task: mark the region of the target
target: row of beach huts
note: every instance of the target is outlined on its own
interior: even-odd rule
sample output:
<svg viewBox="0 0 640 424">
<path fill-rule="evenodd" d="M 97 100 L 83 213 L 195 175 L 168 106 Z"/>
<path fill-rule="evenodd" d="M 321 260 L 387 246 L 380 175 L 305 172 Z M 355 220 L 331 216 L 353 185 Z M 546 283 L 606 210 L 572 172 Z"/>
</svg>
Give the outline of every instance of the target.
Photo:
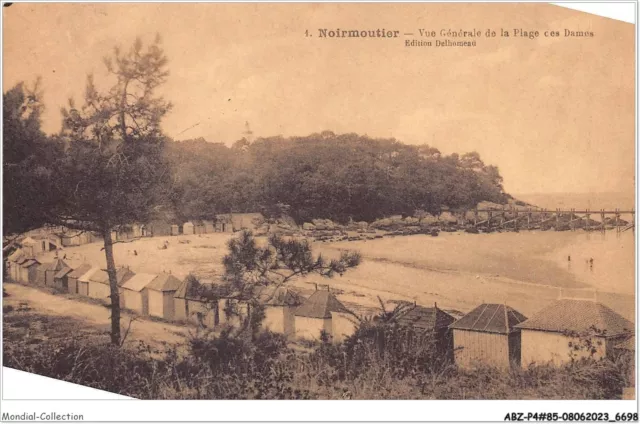
<svg viewBox="0 0 640 424">
<path fill-rule="evenodd" d="M 414 304 L 398 317 L 398 324 L 411 326 L 420 331 L 431 331 L 459 367 L 471 368 L 479 364 L 505 368 L 515 365 L 528 366 L 532 364 L 551 363 L 559 365 L 580 357 L 605 358 L 622 349 L 631 350 L 635 348 L 633 324 L 610 308 L 594 300 L 576 299 L 559 299 L 529 318 L 506 304 L 482 304 L 457 320 L 447 312 L 437 307 L 426 307 Z M 135 273 L 125 266 L 117 270 L 121 307 L 141 315 L 161 318 L 168 321 L 187 322 L 212 329 L 249 315 L 249 304 L 242 294 L 227 290 L 221 285 L 209 280 L 194 281 L 189 278 L 182 280 L 168 273 L 157 274 Z M 328 290 L 317 290 L 308 299 L 290 288 L 280 287 L 259 292 L 257 296 L 264 308 L 263 327 L 296 339 L 319 339 L 323 331 L 335 341 L 340 341 L 353 333 L 357 322 L 353 313 Z M 6 259 L 7 275 L 12 281 L 39 286 L 52 287 L 61 292 L 107 301 L 110 291 L 107 273 L 98 267 L 86 264 L 73 268 L 59 258 L 50 263 L 42 263 L 19 248 Z M 208 287 L 209 293 L 215 293 L 216 302 L 202 296 L 201 286 Z"/>
<path fill-rule="evenodd" d="M 155 317 L 170 321 L 185 322 L 212 329 L 222 325 L 243 319 L 249 312 L 249 303 L 244 296 L 210 280 L 200 280 L 195 282 L 189 278 L 182 280 L 169 273 L 151 274 L 134 272 L 127 267 L 117 269 L 117 283 L 120 289 L 120 306 L 143 316 Z M 280 287 L 272 289 L 264 289 L 256 294 L 264 308 L 263 326 L 272 331 L 284 334 L 291 338 L 317 339 L 323 330 L 337 340 L 341 340 L 344 336 L 352 333 L 355 326 L 354 316 L 329 290 L 316 290 L 310 297 L 306 298 L 290 288 Z M 54 288 L 56 291 L 109 302 L 110 288 L 106 271 L 90 264 L 83 264 L 75 268 L 70 267 L 63 259 L 57 258 L 51 263 L 43 263 L 19 249 L 8 256 L 5 264 L 7 277 L 12 281 L 37 286 Z M 209 293 L 215 293 L 216 302 L 201 294 L 203 285 Z"/>
<path fill-rule="evenodd" d="M 170 220 L 155 220 L 145 224 L 134 223 L 111 233 L 112 241 L 125 241 L 139 238 L 148 237 L 210 234 L 211 233 L 231 233 L 245 229 L 255 230 L 266 221 L 261 213 L 235 213 L 233 214 L 217 214 L 213 220 L 194 220 L 183 222 L 178 222 Z M 38 229 L 27 232 L 20 241 L 21 247 L 26 254 L 33 256 L 71 246 L 78 246 L 95 242 L 101 240 L 100 236 L 88 231 L 82 231 L 53 226 Z"/>
</svg>

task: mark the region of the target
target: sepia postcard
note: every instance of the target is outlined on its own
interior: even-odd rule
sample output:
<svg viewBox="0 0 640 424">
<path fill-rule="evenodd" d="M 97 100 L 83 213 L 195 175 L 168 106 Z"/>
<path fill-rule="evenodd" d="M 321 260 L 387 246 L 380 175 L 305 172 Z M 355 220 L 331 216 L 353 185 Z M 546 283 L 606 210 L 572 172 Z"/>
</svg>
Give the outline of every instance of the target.
<svg viewBox="0 0 640 424">
<path fill-rule="evenodd" d="M 639 421 L 636 388 L 636 185 L 637 3 L 250 2 L 148 3 L 108 2 L 5 2 L 2 9 L 3 167 L 2 421 Z"/>
</svg>

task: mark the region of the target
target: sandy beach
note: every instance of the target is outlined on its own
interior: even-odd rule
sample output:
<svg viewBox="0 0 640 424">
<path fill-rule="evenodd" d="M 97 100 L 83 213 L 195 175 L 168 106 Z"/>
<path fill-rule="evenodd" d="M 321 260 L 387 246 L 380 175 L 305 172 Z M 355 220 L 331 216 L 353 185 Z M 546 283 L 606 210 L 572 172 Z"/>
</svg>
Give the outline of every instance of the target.
<svg viewBox="0 0 640 424">
<path fill-rule="evenodd" d="M 307 295 L 315 289 L 313 283 L 328 284 L 340 293 L 339 298 L 352 306 L 375 307 L 379 305 L 378 296 L 386 302 L 401 300 L 415 301 L 425 305 L 437 303 L 439 307 L 455 312 L 467 312 L 482 302 L 507 303 L 527 315 L 533 314 L 560 296 L 594 298 L 614 308 L 629 319 L 634 319 L 634 234 L 568 232 L 524 232 L 516 233 L 469 234 L 465 233 L 443 233 L 438 237 L 423 235 L 393 237 L 364 241 L 326 243 L 314 242 L 314 250 L 329 257 L 337 255 L 342 250 L 359 250 L 363 256 L 363 263 L 356 269 L 330 280 L 311 275 L 292 283 Z M 119 243 L 114 246 L 116 265 L 129 267 L 136 272 L 170 272 L 182 278 L 191 272 L 203 277 L 212 277 L 221 273 L 221 261 L 226 252 L 226 242 L 232 236 L 228 234 L 206 234 L 200 235 L 144 239 L 128 243 Z M 66 248 L 67 261 L 73 266 L 86 262 L 104 265 L 104 253 L 99 242 L 88 245 Z M 168 249 L 158 249 L 165 239 L 169 241 Z M 593 268 L 584 261 L 591 258 L 595 259 Z"/>
</svg>

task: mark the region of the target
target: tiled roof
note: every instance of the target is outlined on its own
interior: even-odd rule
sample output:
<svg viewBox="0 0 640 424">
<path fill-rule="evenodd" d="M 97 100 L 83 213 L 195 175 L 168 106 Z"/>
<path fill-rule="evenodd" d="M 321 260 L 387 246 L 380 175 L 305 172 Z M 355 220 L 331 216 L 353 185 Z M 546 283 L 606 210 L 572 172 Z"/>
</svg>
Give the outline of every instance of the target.
<svg viewBox="0 0 640 424">
<path fill-rule="evenodd" d="M 266 287 L 259 291 L 258 299 L 265 305 L 274 306 L 298 306 L 304 304 L 305 298 L 295 291 L 289 288 L 283 287 L 278 287 L 274 289 Z"/>
<path fill-rule="evenodd" d="M 627 350 L 634 351 L 636 347 L 635 336 L 634 336 L 627 339 L 623 342 L 615 346 L 615 348 Z"/>
<path fill-rule="evenodd" d="M 440 309 L 436 307 L 427 307 L 410 305 L 404 313 L 397 318 L 397 322 L 402 325 L 411 326 L 419 329 L 430 330 L 438 330 L 447 327 L 455 321 L 453 317 Z"/>
<path fill-rule="evenodd" d="M 47 266 L 42 268 L 48 271 L 59 271 L 68 266 L 63 260 L 59 259 L 56 258 L 53 262 L 44 264 L 42 264 Z"/>
<path fill-rule="evenodd" d="M 67 266 L 58 271 L 55 275 L 54 278 L 62 278 L 73 271 L 73 269 Z"/>
<path fill-rule="evenodd" d="M 27 260 L 21 264 L 19 265 L 23 268 L 28 268 L 34 265 L 39 265 L 39 263 L 37 260 L 33 259 L 29 259 Z"/>
<path fill-rule="evenodd" d="M 158 276 L 155 274 L 137 273 L 130 278 L 124 283 L 122 284 L 122 288 L 127 289 L 138 292 L 142 291 L 147 285 Z"/>
<path fill-rule="evenodd" d="M 155 290 L 160 291 L 177 291 L 183 283 L 172 274 L 165 273 L 161 273 L 152 281 L 147 285 L 147 289 Z"/>
<path fill-rule="evenodd" d="M 338 301 L 336 297 L 327 290 L 319 290 L 315 292 L 296 310 L 295 315 L 300 316 L 314 318 L 319 318 L 323 319 L 327 318 L 331 318 L 331 312 L 335 312 L 350 313 L 350 312 L 343 304 Z"/>
<path fill-rule="evenodd" d="M 91 265 L 85 263 L 81 265 L 72 271 L 69 275 L 70 278 L 78 278 L 82 276 L 88 271 L 91 269 Z"/>
<path fill-rule="evenodd" d="M 634 331 L 634 325 L 629 321 L 605 305 L 590 300 L 562 299 L 554 302 L 529 319 L 517 326 L 517 328 L 556 332 L 598 333 L 608 337 L 626 334 Z"/>
<path fill-rule="evenodd" d="M 124 267 L 122 267 L 117 270 L 116 277 L 118 286 L 122 286 L 126 282 L 135 275 L 132 271 Z M 108 274 L 105 270 L 100 269 L 90 277 L 91 281 L 105 284 L 109 284 L 109 279 Z"/>
<path fill-rule="evenodd" d="M 526 320 L 526 317 L 512 308 L 503 304 L 482 304 L 451 325 L 450 328 L 455 329 L 494 333 L 504 334 L 508 334 L 514 331 L 513 327 L 518 324 Z"/>
<path fill-rule="evenodd" d="M 88 282 L 91 278 L 92 280 L 93 275 L 101 271 L 99 267 L 91 267 L 83 274 L 78 277 L 78 281 L 84 282 Z"/>
<path fill-rule="evenodd" d="M 24 253 L 22 250 L 18 248 L 12 254 L 7 257 L 8 261 L 12 261 L 13 262 L 18 260 L 23 257 L 24 257 L 25 254 Z"/>
</svg>

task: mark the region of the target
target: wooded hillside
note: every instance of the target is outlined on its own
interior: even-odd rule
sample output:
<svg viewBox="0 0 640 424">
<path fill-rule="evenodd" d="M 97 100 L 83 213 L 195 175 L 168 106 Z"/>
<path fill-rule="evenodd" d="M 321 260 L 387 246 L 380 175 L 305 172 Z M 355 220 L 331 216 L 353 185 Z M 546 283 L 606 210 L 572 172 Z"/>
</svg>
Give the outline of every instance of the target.
<svg viewBox="0 0 640 424">
<path fill-rule="evenodd" d="M 509 196 L 504 193 L 500 174 L 495 166 L 485 165 L 477 153 L 443 155 L 437 149 L 424 145 L 406 145 L 394 139 L 375 139 L 355 134 L 337 134 L 327 131 L 303 137 L 282 137 L 260 138 L 252 142 L 242 138 L 230 148 L 220 143 L 210 143 L 202 139 L 167 143 L 167 153 L 175 174 L 172 203 L 179 217 L 186 219 L 205 219 L 216 213 L 261 211 L 267 215 L 279 214 L 284 209 L 299 223 L 316 218 L 323 218 L 341 222 L 351 219 L 369 221 L 395 214 L 413 215 L 416 211 L 437 212 L 444 206 L 451 208 L 472 207 L 484 200 L 503 204 Z"/>
</svg>

